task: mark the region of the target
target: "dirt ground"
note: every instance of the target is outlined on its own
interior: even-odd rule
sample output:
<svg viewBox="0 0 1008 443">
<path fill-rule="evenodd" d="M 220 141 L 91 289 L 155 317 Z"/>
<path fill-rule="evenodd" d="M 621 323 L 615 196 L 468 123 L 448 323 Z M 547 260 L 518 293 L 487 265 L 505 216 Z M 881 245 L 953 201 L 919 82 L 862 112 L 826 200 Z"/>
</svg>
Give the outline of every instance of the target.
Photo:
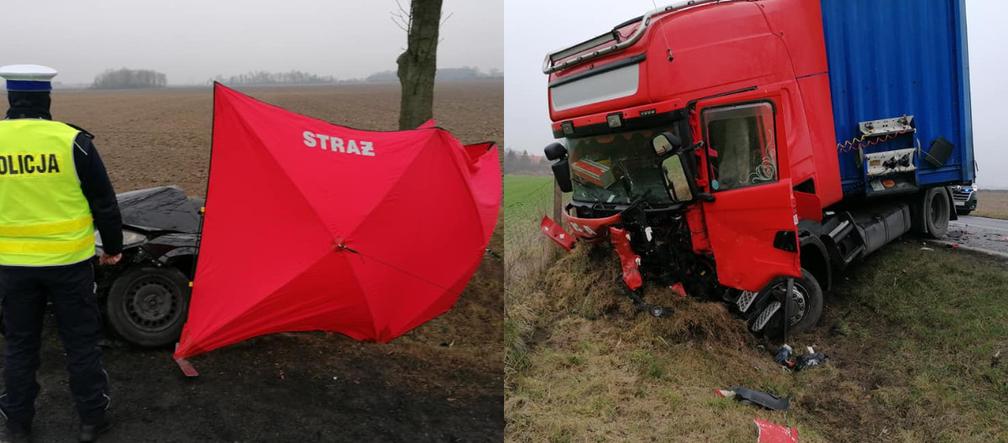
<svg viewBox="0 0 1008 443">
<path fill-rule="evenodd" d="M 1008 219 L 1008 191 L 1002 190 L 980 190 L 977 195 L 977 207 L 973 215 L 984 217 L 1003 219 Z"/>
<path fill-rule="evenodd" d="M 496 234 L 482 266 L 452 311 L 389 344 L 359 343 L 337 334 L 281 334 L 253 340 L 192 359 L 202 376 L 194 380 L 185 379 L 172 361 L 170 349 L 142 350 L 114 341 L 105 351 L 105 362 L 112 379 L 114 428 L 103 441 L 137 442 L 142 441 L 497 441 L 503 440 L 503 266 L 499 257 L 503 241 Z M 146 91 L 61 91 L 54 93 L 54 118 L 82 126 L 97 135 L 96 142 L 118 192 L 158 185 L 177 184 L 192 195 L 204 195 L 211 128 L 211 90 Z M 396 128 L 398 115 L 398 85 L 363 85 L 359 86 L 252 89 L 245 91 L 270 103 L 340 124 L 367 129 L 387 130 Z M 472 82 L 438 85 L 434 116 L 465 143 L 503 139 L 503 82 Z M 39 381 L 42 385 L 35 425 L 36 442 L 67 441 L 75 435 L 76 420 L 63 367 L 63 356 L 51 316 L 47 321 Z"/>
</svg>

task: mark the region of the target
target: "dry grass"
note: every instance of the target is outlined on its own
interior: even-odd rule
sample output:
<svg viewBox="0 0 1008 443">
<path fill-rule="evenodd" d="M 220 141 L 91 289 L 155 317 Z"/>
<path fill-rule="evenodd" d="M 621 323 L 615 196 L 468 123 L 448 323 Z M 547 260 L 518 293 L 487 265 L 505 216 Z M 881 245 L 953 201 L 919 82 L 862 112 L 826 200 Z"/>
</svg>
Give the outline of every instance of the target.
<svg viewBox="0 0 1008 443">
<path fill-rule="evenodd" d="M 539 316 L 546 298 L 541 279 L 535 278 L 557 254 L 556 248 L 544 241 L 537 228 L 539 219 L 552 211 L 552 199 L 549 191 L 552 184 L 552 177 L 513 176 L 504 176 L 505 193 L 501 224 L 497 232 L 503 232 L 506 243 L 504 250 L 505 275 L 507 279 L 504 328 L 504 352 L 505 386 L 512 382 L 514 374 L 529 367 L 529 353 L 528 338 L 534 334 L 540 321 Z"/>
<path fill-rule="evenodd" d="M 753 352 L 757 342 L 744 332 L 744 324 L 730 315 L 722 304 L 676 299 L 669 291 L 651 290 L 651 299 L 676 310 L 671 318 L 659 319 L 637 312 L 615 284 L 619 269 L 603 248 L 582 247 L 559 259 L 542 277 L 543 289 L 527 300 L 536 300 L 535 318 L 535 332 L 526 336 L 528 352 L 522 368 L 512 368 L 505 404 L 508 440 L 521 441 L 700 440 L 711 441 L 750 440 L 753 433 L 751 422 L 754 415 L 783 423 L 800 424 L 783 413 L 760 411 L 714 396 L 714 389 L 740 385 L 778 391 L 786 376 L 768 359 L 739 358 Z M 814 430 L 801 428 L 802 438 L 815 442 Z M 509 299 L 511 310 L 520 309 Z"/>
<path fill-rule="evenodd" d="M 829 295 L 819 329 L 790 339 L 797 350 L 809 344 L 830 356 L 829 365 L 798 373 L 786 373 L 772 361 L 772 346 L 744 332 L 744 323 L 719 304 L 677 299 L 666 291 L 648 287 L 648 299 L 674 308 L 671 318 L 657 319 L 636 311 L 618 287 L 616 260 L 604 249 L 581 248 L 539 268 L 544 256 L 534 257 L 548 241 L 527 235 L 519 237 L 528 250 L 515 250 L 507 236 L 508 255 L 522 257 L 522 278 L 508 282 L 505 395 L 506 439 L 512 441 L 754 441 L 754 416 L 798 427 L 802 441 L 1008 441 L 1008 368 L 991 357 L 999 350 L 1008 354 L 1008 307 L 1002 296 L 1008 285 L 1008 265 L 989 258 L 935 247 L 923 252 L 919 241 L 904 240 L 889 246 L 848 271 Z M 714 390 L 739 385 L 791 397 L 790 412 L 770 412 L 715 396 Z M 534 221 L 510 219 L 534 233 Z M 557 257 L 554 248 L 547 257 Z"/>
<path fill-rule="evenodd" d="M 1008 219 L 1008 191 L 1002 190 L 980 190 L 977 196 L 977 208 L 972 215 L 1002 219 Z"/>
</svg>

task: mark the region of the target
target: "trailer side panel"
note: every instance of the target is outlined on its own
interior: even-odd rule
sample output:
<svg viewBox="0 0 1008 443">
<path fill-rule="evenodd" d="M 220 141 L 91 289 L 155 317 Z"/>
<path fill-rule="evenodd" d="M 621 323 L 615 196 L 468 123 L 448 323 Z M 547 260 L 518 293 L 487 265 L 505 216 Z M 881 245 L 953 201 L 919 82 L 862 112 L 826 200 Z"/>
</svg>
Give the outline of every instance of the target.
<svg viewBox="0 0 1008 443">
<path fill-rule="evenodd" d="M 914 116 L 917 130 L 915 142 L 906 137 L 864 148 L 866 153 L 913 147 L 918 143 L 923 153 L 927 153 L 936 139 L 943 138 L 952 144 L 951 154 L 939 167 L 917 158 L 916 184 L 920 187 L 973 182 L 974 163 L 971 125 L 965 7 L 965 0 L 821 0 L 837 144 L 851 140 L 860 135 L 859 122 L 908 115 Z M 839 152 L 841 178 L 845 198 L 864 196 L 866 189 L 864 166 L 856 149 Z"/>
</svg>

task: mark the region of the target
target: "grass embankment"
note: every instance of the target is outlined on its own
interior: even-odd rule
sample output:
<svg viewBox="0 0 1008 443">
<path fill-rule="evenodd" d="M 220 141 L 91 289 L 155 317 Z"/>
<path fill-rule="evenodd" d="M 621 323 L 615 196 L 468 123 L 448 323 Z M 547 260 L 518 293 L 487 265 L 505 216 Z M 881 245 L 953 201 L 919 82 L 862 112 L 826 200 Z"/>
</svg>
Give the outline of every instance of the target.
<svg viewBox="0 0 1008 443">
<path fill-rule="evenodd" d="M 505 175 L 504 180 L 504 194 L 503 229 L 505 241 L 504 261 L 507 284 L 505 288 L 506 295 L 504 332 L 505 346 L 505 386 L 517 371 L 526 369 L 529 363 L 528 358 L 527 338 L 532 334 L 535 314 L 528 299 L 542 281 L 537 276 L 555 254 L 553 246 L 540 238 L 537 221 L 552 211 L 552 189 L 553 181 L 552 177 Z M 510 300 L 524 300 L 511 304 Z"/>
<path fill-rule="evenodd" d="M 982 190 L 978 192 L 977 199 L 978 207 L 971 215 L 1002 219 L 1008 219 L 1008 191 L 1004 190 Z"/>
<path fill-rule="evenodd" d="M 1008 364 L 993 356 L 1008 353 L 1008 264 L 985 257 L 947 249 L 921 250 L 920 240 L 906 240 L 887 247 L 851 269 L 828 294 L 822 322 L 814 332 L 790 338 L 796 350 L 810 344 L 831 358 L 826 366 L 798 373 L 782 372 L 766 349 L 774 347 L 744 333 L 744 324 L 719 304 L 675 299 L 658 289 L 649 289 L 649 296 L 675 308 L 673 317 L 659 320 L 635 312 L 617 287 L 618 265 L 606 249 L 580 248 L 558 259 L 554 249 L 545 249 L 536 229 L 540 212 L 529 209 L 551 203 L 548 187 L 539 194 L 519 191 L 533 189 L 532 178 L 505 178 L 506 212 L 505 220 L 508 282 L 506 312 L 506 439 L 513 441 L 691 440 L 704 441 L 754 441 L 753 416 L 799 427 L 802 441 L 1008 441 Z M 789 412 L 769 412 L 715 396 L 713 390 L 738 385 L 775 392 L 793 398 Z"/>
</svg>

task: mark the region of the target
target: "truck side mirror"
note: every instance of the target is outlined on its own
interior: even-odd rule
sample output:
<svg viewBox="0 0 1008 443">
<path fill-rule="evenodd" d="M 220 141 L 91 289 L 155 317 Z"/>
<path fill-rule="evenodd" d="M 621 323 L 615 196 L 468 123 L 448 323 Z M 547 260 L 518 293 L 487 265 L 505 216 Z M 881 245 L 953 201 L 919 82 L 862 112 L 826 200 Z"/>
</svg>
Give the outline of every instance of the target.
<svg viewBox="0 0 1008 443">
<path fill-rule="evenodd" d="M 557 184 L 561 191 L 565 193 L 570 192 L 573 190 L 568 159 L 564 157 L 564 159 L 553 163 L 551 167 Z"/>
<path fill-rule="evenodd" d="M 548 145 L 544 148 L 544 153 L 547 159 L 553 161 L 551 168 L 557 184 L 562 192 L 572 192 L 573 188 L 571 178 L 569 166 L 569 161 L 567 156 L 568 152 L 565 146 L 560 143 L 555 142 Z"/>
<path fill-rule="evenodd" d="M 682 141 L 676 134 L 665 132 L 655 136 L 652 140 L 652 146 L 656 154 L 659 158 L 663 158 L 671 153 L 677 153 L 682 147 Z"/>
<path fill-rule="evenodd" d="M 548 145 L 544 148 L 544 153 L 546 158 L 551 161 L 559 160 L 565 158 L 567 155 L 567 150 L 565 146 L 557 142 L 555 142 Z"/>
<path fill-rule="evenodd" d="M 682 203 L 694 200 L 693 183 L 694 178 L 686 166 L 684 154 L 680 154 L 668 156 L 662 163 L 664 173 L 669 194 L 674 201 Z"/>
</svg>

